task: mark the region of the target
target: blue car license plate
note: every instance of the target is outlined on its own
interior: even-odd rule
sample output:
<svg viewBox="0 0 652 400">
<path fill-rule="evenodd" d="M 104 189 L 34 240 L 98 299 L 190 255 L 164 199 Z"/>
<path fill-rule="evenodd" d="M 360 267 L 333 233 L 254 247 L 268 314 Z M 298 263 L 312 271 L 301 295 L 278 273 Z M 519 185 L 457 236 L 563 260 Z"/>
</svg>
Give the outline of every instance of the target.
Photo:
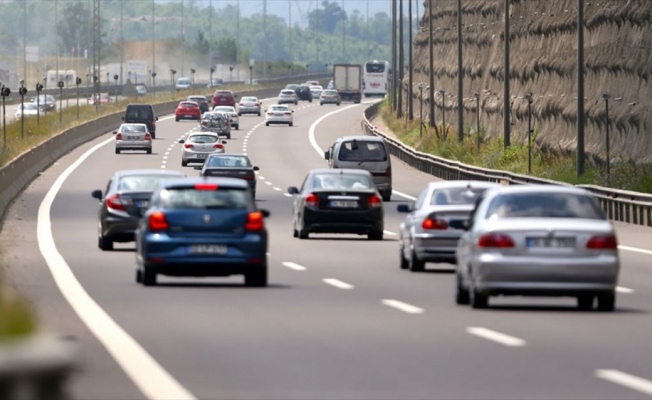
<svg viewBox="0 0 652 400">
<path fill-rule="evenodd" d="M 227 253 L 228 249 L 227 245 L 207 244 L 199 244 L 195 245 L 188 245 L 188 254 L 214 254 L 223 255 Z"/>
</svg>

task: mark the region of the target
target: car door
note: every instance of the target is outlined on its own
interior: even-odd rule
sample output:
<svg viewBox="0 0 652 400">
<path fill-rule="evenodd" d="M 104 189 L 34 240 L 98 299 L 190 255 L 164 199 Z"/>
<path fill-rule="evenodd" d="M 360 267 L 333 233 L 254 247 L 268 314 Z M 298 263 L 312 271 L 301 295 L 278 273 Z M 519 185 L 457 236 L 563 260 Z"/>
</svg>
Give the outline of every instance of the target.
<svg viewBox="0 0 652 400">
<path fill-rule="evenodd" d="M 302 222 L 303 218 L 304 199 L 308 189 L 309 191 L 308 185 L 310 174 L 308 174 L 304 179 L 299 189 L 299 193 L 294 196 L 293 205 L 293 209 L 294 225 L 295 229 L 299 230 L 301 226 L 300 221 Z"/>
</svg>

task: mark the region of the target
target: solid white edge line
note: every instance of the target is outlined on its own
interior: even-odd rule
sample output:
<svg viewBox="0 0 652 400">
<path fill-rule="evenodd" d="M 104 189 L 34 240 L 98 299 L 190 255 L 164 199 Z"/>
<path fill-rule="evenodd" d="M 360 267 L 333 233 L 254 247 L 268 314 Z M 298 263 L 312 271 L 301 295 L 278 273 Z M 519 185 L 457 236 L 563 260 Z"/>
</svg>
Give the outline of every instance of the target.
<svg viewBox="0 0 652 400">
<path fill-rule="evenodd" d="M 37 236 L 39 248 L 59 290 L 82 321 L 103 345 L 128 376 L 147 398 L 152 399 L 172 398 L 177 399 L 195 399 L 195 397 L 177 381 L 133 338 L 108 315 L 91 297 L 76 278 L 63 257 L 58 251 L 52 235 L 50 212 L 54 199 L 68 176 L 88 158 L 95 151 L 115 139 L 111 138 L 96 145 L 89 149 L 60 175 L 47 193 L 38 210 L 37 229 Z"/>
<path fill-rule="evenodd" d="M 397 234 L 393 232 L 386 230 L 384 230 L 383 233 L 390 236 L 396 236 Z"/>
<path fill-rule="evenodd" d="M 309 129 L 309 140 L 311 144 L 318 154 L 319 156 L 323 158 L 324 152 L 319 146 L 316 141 L 315 136 L 315 129 L 318 124 L 325 119 L 337 113 L 345 111 L 351 108 L 359 106 L 359 104 L 354 104 L 328 113 L 322 116 L 312 123 Z"/>
<path fill-rule="evenodd" d="M 382 299 L 381 303 L 388 306 L 410 314 L 422 314 L 425 310 L 421 308 L 396 300 L 390 299 Z"/>
<path fill-rule="evenodd" d="M 632 247 L 620 245 L 617 247 L 621 250 L 635 252 L 648 255 L 652 255 L 652 250 L 649 250 Z"/>
<path fill-rule="evenodd" d="M 616 286 L 616 291 L 620 293 L 633 293 L 634 291 L 633 289 L 620 286 L 618 286 L 617 288 Z"/>
<path fill-rule="evenodd" d="M 652 396 L 652 381 L 648 380 L 626 373 L 612 369 L 599 369 L 594 372 L 596 377 L 613 383 L 621 385 L 648 395 Z"/>
<path fill-rule="evenodd" d="M 345 290 L 349 290 L 354 288 L 354 286 L 345 282 L 332 278 L 326 278 L 322 281 L 337 288 Z"/>
<path fill-rule="evenodd" d="M 469 327 L 465 330 L 470 334 L 511 347 L 520 347 L 525 346 L 526 342 L 525 340 L 512 336 L 495 331 L 486 328 L 480 327 Z"/>
<path fill-rule="evenodd" d="M 292 197 L 292 195 L 288 193 L 284 193 L 283 192 L 284 196 L 288 197 Z"/>
<path fill-rule="evenodd" d="M 291 262 L 282 262 L 282 265 L 288 268 L 292 269 L 296 271 L 305 271 L 307 268 L 298 264 Z"/>
<path fill-rule="evenodd" d="M 416 197 L 414 197 L 396 190 L 392 190 L 392 194 L 393 193 L 400 196 L 405 198 L 409 200 L 416 200 Z"/>
</svg>

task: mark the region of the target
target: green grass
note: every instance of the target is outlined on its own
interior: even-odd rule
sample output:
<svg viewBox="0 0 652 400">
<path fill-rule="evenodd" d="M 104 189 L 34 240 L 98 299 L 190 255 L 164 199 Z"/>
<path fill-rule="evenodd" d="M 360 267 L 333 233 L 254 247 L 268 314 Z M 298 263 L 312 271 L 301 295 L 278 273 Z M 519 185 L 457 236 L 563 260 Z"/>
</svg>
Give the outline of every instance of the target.
<svg viewBox="0 0 652 400">
<path fill-rule="evenodd" d="M 477 136 L 466 131 L 462 142 L 458 141 L 457 131 L 450 126 L 444 131 L 441 126 L 430 128 L 426 122 L 420 131 L 419 120 L 410 122 L 403 118 L 399 120 L 391 110 L 388 101 L 384 100 L 380 107 L 380 114 L 387 125 L 399 140 L 421 152 L 427 153 L 466 164 L 484 168 L 506 171 L 519 174 L 528 175 L 528 152 L 527 139 L 523 141 L 518 137 L 512 137 L 511 146 L 504 150 L 502 134 L 488 138 L 481 126 L 480 133 L 481 144 L 478 152 Z M 587 157 L 584 174 L 577 178 L 577 152 L 555 148 L 542 148 L 536 141 L 537 131 L 532 135 L 531 168 L 531 176 L 573 184 L 589 184 L 639 192 L 652 193 L 652 166 L 639 164 L 631 160 L 620 159 L 612 162 L 609 182 L 607 182 L 604 165 Z"/>
</svg>

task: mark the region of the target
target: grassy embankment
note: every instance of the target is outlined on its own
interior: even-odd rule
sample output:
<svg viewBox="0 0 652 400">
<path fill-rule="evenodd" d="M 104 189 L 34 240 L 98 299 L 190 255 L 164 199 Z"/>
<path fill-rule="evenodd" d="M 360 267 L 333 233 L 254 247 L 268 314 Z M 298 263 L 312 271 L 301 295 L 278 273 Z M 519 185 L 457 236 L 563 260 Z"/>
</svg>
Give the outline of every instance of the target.
<svg viewBox="0 0 652 400">
<path fill-rule="evenodd" d="M 511 146 L 504 151 L 502 134 L 487 139 L 481 125 L 480 132 L 481 145 L 478 152 L 477 136 L 466 131 L 462 143 L 457 140 L 457 131 L 449 125 L 443 130 L 441 126 L 430 128 L 426 122 L 420 135 L 419 120 L 409 122 L 404 118 L 398 120 L 391 110 L 386 99 L 380 107 L 381 115 L 387 125 L 402 142 L 422 152 L 480 167 L 527 175 L 528 165 L 528 154 L 527 139 L 523 140 L 519 137 L 512 137 Z M 544 149 L 535 141 L 538 132 L 534 132 L 531 159 L 532 176 L 574 184 L 591 184 L 639 192 L 652 193 L 652 172 L 649 165 L 637 165 L 634 161 L 623 159 L 612 161 L 609 185 L 607 181 L 604 167 L 587 158 L 584 174 L 578 179 L 576 172 L 577 159 L 576 152 L 561 152 L 554 149 Z"/>
</svg>

